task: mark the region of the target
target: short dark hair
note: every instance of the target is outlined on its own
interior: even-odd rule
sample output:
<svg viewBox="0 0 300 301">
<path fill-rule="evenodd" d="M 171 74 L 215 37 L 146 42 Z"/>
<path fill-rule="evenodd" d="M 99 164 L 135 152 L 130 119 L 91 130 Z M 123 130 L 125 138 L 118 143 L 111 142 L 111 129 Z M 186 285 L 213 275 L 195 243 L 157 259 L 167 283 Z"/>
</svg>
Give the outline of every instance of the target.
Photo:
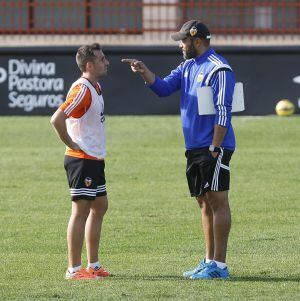
<svg viewBox="0 0 300 301">
<path fill-rule="evenodd" d="M 96 57 L 94 53 L 95 50 L 99 50 L 100 51 L 102 50 L 100 44 L 98 43 L 92 43 L 94 44 L 81 46 L 78 50 L 76 54 L 76 61 L 79 68 L 82 72 L 85 72 L 86 70 L 86 66 L 87 62 L 89 62 L 94 61 Z"/>
</svg>

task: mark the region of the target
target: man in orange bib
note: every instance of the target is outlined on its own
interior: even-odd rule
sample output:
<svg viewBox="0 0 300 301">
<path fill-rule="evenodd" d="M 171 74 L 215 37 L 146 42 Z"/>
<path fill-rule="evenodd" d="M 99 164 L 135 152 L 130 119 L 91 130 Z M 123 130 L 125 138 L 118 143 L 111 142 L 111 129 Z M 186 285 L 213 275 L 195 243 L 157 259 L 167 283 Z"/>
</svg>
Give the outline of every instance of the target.
<svg viewBox="0 0 300 301">
<path fill-rule="evenodd" d="M 78 49 L 76 56 L 76 62 L 82 73 L 81 77 L 72 84 L 65 101 L 52 116 L 51 123 L 60 139 L 66 146 L 64 165 L 67 174 L 72 204 L 72 210 L 67 231 L 68 253 L 68 268 L 66 274 L 66 279 L 95 279 L 110 275 L 99 262 L 98 254 L 102 222 L 108 207 L 106 187 L 104 158 L 106 154 L 106 147 L 104 105 L 100 84 L 98 82 L 100 78 L 106 75 L 109 64 L 99 44 L 95 44 L 83 46 Z M 88 265 L 86 269 L 82 267 L 81 256 L 84 237 L 86 242 Z"/>
</svg>

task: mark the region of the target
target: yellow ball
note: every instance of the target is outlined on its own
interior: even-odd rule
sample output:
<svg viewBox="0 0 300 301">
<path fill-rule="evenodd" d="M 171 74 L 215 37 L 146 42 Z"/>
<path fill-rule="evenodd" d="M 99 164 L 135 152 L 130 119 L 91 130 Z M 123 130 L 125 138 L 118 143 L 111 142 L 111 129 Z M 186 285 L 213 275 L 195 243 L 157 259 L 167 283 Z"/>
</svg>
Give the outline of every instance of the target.
<svg viewBox="0 0 300 301">
<path fill-rule="evenodd" d="M 290 100 L 286 99 L 281 99 L 277 104 L 275 109 L 278 116 L 290 116 L 294 114 L 295 110 L 295 106 Z"/>
</svg>

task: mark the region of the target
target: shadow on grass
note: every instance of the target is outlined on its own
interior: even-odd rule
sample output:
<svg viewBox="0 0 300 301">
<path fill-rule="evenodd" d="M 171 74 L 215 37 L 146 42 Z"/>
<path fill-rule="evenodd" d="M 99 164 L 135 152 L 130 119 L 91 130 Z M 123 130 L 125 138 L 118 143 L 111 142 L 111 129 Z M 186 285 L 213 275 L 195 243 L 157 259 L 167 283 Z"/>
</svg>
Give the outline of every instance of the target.
<svg viewBox="0 0 300 301">
<path fill-rule="evenodd" d="M 115 280 L 134 280 L 157 281 L 191 281 L 191 280 L 179 275 L 157 275 L 153 276 L 141 275 L 112 275 L 108 278 Z M 300 276 L 298 277 L 278 277 L 258 276 L 233 276 L 228 280 L 226 281 L 235 282 L 300 282 Z"/>
<path fill-rule="evenodd" d="M 157 275 L 153 276 L 147 275 L 112 275 L 108 278 L 111 278 L 115 280 L 137 280 L 156 281 L 175 281 L 182 280 L 186 281 L 187 279 L 186 280 L 183 276 L 175 275 Z"/>
<path fill-rule="evenodd" d="M 237 282 L 300 282 L 300 276 L 298 277 L 292 277 L 294 276 L 288 277 L 277 277 L 259 276 L 235 276 L 230 278 L 230 281 Z"/>
</svg>

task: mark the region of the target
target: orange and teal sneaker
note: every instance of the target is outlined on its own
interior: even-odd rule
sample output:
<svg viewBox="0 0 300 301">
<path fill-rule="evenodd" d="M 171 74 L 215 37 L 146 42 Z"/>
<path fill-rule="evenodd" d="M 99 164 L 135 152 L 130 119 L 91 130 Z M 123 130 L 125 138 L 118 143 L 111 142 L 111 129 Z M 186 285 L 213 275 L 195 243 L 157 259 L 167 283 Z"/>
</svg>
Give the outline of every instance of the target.
<svg viewBox="0 0 300 301">
<path fill-rule="evenodd" d="M 102 267 L 97 267 L 94 269 L 90 267 L 89 267 L 85 270 L 91 275 L 93 275 L 97 277 L 106 277 L 110 276 L 110 273 L 107 271 Z"/>
<path fill-rule="evenodd" d="M 70 280 L 94 280 L 99 278 L 97 276 L 92 274 L 88 272 L 87 271 L 86 269 L 82 268 L 78 271 L 73 273 L 70 273 L 68 269 L 66 272 L 66 274 L 65 279 Z"/>
</svg>

